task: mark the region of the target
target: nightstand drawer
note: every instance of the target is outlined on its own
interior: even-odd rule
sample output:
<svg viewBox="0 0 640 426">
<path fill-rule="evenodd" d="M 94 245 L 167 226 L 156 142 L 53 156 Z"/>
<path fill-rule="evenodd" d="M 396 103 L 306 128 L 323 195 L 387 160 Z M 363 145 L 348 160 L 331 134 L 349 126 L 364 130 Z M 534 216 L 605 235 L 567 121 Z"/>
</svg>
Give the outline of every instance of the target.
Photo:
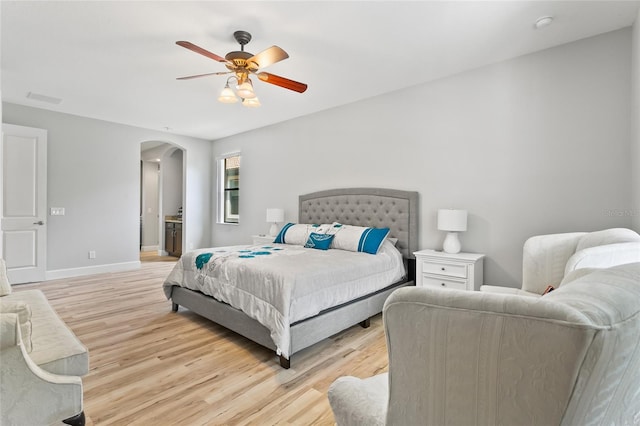
<svg viewBox="0 0 640 426">
<path fill-rule="evenodd" d="M 460 281 L 448 279 L 438 278 L 431 276 L 423 275 L 422 280 L 422 286 L 433 286 L 443 288 L 462 290 L 467 290 L 467 285 L 465 281 Z"/>
<path fill-rule="evenodd" d="M 464 264 L 459 264 L 443 262 L 433 261 L 423 261 L 422 267 L 422 271 L 425 273 L 444 275 L 454 277 L 467 278 L 467 266 Z"/>
</svg>

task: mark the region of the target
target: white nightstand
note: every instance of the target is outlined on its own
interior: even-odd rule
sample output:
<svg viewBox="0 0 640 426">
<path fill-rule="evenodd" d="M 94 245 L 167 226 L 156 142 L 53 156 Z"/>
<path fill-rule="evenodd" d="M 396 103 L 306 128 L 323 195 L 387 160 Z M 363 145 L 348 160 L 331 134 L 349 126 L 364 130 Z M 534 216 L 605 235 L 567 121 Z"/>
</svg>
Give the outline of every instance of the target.
<svg viewBox="0 0 640 426">
<path fill-rule="evenodd" d="M 252 238 L 252 244 L 255 245 L 267 244 L 271 244 L 274 242 L 275 238 L 274 236 L 264 235 L 253 235 Z"/>
<path fill-rule="evenodd" d="M 441 251 L 429 250 L 422 250 L 414 253 L 416 260 L 416 286 L 434 286 L 445 288 L 464 290 L 478 290 L 483 283 L 483 262 L 484 254 L 470 253 L 462 253 L 452 254 Z"/>
</svg>

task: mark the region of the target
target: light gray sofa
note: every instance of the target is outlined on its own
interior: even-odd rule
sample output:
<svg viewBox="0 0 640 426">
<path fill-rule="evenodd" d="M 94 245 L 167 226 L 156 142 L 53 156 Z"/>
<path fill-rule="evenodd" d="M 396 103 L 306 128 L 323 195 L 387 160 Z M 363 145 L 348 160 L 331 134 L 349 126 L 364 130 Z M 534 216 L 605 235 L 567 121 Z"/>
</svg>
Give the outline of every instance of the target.
<svg viewBox="0 0 640 426">
<path fill-rule="evenodd" d="M 640 262 L 594 271 L 562 285 L 559 289 L 538 298 L 504 294 L 459 291 L 434 288 L 406 288 L 395 291 L 386 301 L 383 313 L 389 360 L 389 373 L 369 378 L 341 377 L 330 386 L 328 396 L 338 425 L 523 425 L 640 425 Z"/>
<path fill-rule="evenodd" d="M 624 228 L 612 228 L 593 232 L 576 232 L 541 235 L 534 236 L 526 240 L 523 247 L 523 261 L 522 284 L 520 289 L 491 285 L 482 285 L 479 291 L 506 293 L 539 297 L 543 294 L 546 288 L 550 285 L 556 288 L 562 285 L 564 280 L 571 280 L 593 268 L 605 268 L 628 263 L 640 262 L 640 235 L 630 229 Z"/>
<path fill-rule="evenodd" d="M 87 349 L 61 319 L 53 309 L 42 292 L 38 290 L 12 291 L 6 278 L 4 261 L 0 258 L 0 425 L 41 425 L 58 424 L 63 421 L 68 424 L 84 425 L 82 384 L 81 377 L 89 372 L 89 357 Z"/>
</svg>

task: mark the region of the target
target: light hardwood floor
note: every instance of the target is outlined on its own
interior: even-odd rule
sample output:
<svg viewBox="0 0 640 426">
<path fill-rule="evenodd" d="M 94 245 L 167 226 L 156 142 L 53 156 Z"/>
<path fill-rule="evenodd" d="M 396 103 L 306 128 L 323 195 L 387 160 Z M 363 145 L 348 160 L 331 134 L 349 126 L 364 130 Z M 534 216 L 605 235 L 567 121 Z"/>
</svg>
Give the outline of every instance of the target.
<svg viewBox="0 0 640 426">
<path fill-rule="evenodd" d="M 355 326 L 300 352 L 292 357 L 291 370 L 282 369 L 274 353 L 182 308 L 174 314 L 162 291 L 162 283 L 175 263 L 175 258 L 162 258 L 143 256 L 141 270 L 96 275 L 15 286 L 14 292 L 37 287 L 43 291 L 60 316 L 88 348 L 90 356 L 90 373 L 83 378 L 85 411 L 88 425 L 330 425 L 335 423 L 326 395 L 329 385 L 338 377 L 344 375 L 367 377 L 387 370 L 387 356 L 381 315 L 374 317 L 368 330 Z"/>
</svg>

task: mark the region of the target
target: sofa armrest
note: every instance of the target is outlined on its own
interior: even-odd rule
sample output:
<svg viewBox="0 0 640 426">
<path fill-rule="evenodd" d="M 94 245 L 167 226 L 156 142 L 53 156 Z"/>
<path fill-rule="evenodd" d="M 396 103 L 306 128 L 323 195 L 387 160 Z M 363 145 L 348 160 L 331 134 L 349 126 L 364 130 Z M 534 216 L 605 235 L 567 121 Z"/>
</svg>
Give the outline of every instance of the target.
<svg viewBox="0 0 640 426">
<path fill-rule="evenodd" d="M 388 400 L 388 374 L 384 373 L 379 375 L 364 379 L 349 376 L 341 377 L 332 383 L 328 392 L 328 396 L 336 424 L 340 426 L 381 426 L 385 424 Z"/>
<path fill-rule="evenodd" d="M 52 424 L 76 415 L 83 411 L 83 397 L 82 382 L 80 377 L 55 375 L 40 368 L 33 362 L 22 344 L 20 327 L 17 314 L 3 313 L 0 317 L 0 357 L 2 361 L 0 365 L 0 398 L 2 402 L 2 408 L 0 418 L 0 424 Z"/>
</svg>

